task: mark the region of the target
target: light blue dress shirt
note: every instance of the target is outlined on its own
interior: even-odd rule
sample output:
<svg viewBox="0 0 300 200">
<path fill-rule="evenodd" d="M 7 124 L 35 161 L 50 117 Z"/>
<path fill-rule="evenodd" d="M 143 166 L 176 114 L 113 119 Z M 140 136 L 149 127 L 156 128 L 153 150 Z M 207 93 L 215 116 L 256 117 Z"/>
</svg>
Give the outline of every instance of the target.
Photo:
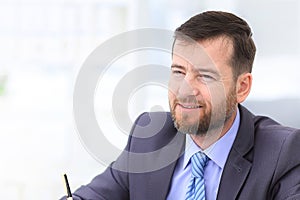
<svg viewBox="0 0 300 200">
<path fill-rule="evenodd" d="M 208 148 L 203 151 L 193 141 L 187 134 L 185 153 L 180 157 L 178 161 L 171 181 L 171 185 L 167 200 L 184 200 L 186 195 L 187 187 L 191 177 L 191 168 L 190 159 L 193 154 L 199 151 L 204 152 L 210 159 L 207 164 L 205 168 L 204 175 L 206 196 L 206 200 L 216 200 L 220 181 L 223 170 L 228 156 L 236 136 L 239 127 L 240 121 L 240 116 L 238 108 L 237 113 L 233 124 L 226 134 Z"/>
</svg>

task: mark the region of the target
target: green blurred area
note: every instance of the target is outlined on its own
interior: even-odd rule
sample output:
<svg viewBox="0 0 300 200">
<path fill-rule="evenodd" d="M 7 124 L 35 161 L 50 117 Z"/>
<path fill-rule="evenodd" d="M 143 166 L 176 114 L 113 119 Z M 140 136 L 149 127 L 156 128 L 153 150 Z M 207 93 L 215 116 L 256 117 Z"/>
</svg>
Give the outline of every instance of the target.
<svg viewBox="0 0 300 200">
<path fill-rule="evenodd" d="M 3 96 L 5 92 L 5 88 L 7 80 L 7 75 L 3 74 L 1 75 L 0 73 L 0 96 Z"/>
</svg>

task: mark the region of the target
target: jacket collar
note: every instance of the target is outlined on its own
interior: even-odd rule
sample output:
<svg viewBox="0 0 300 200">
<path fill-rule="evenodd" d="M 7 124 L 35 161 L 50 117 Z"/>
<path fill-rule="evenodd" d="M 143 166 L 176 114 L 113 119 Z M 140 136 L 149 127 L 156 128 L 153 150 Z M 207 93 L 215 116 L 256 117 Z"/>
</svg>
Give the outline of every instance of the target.
<svg viewBox="0 0 300 200">
<path fill-rule="evenodd" d="M 249 160 L 249 153 L 253 147 L 254 141 L 254 131 L 253 114 L 248 111 L 247 109 L 240 105 L 239 106 L 240 114 L 241 118 L 239 130 L 230 152 L 224 168 L 219 187 L 218 195 L 217 196 L 217 200 L 221 200 L 236 199 L 236 198 L 246 179 L 248 175 L 251 168 L 252 164 Z"/>
<path fill-rule="evenodd" d="M 240 118 L 240 124 L 237 135 L 229 154 L 227 160 L 225 164 L 218 191 L 217 200 L 221 200 L 236 199 L 239 192 L 244 183 L 251 168 L 252 164 L 249 160 L 248 156 L 253 146 L 254 140 L 254 131 L 253 114 L 248 111 L 247 109 L 240 105 L 239 104 Z M 156 176 L 149 176 L 149 181 L 156 184 L 154 188 L 158 189 L 148 193 L 154 195 L 156 199 L 166 199 L 171 185 L 172 178 L 175 168 L 177 160 L 166 167 L 156 172 Z M 166 135 L 172 135 L 173 141 L 178 147 L 178 152 L 176 152 L 178 158 L 184 153 L 185 141 L 185 135 L 181 133 L 176 133 L 174 128 Z M 155 191 L 161 191 L 158 195 Z M 169 182 L 161 181 L 163 180 L 167 180 Z"/>
</svg>

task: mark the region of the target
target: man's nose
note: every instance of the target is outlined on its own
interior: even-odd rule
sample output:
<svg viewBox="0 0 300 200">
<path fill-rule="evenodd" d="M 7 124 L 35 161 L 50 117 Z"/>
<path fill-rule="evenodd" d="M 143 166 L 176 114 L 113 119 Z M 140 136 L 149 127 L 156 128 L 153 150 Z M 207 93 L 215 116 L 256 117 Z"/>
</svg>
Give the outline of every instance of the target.
<svg viewBox="0 0 300 200">
<path fill-rule="evenodd" d="M 199 89 L 196 83 L 196 80 L 193 78 L 189 76 L 186 76 L 182 82 L 181 83 L 179 87 L 179 88 L 178 92 L 180 96 L 184 97 L 191 96 L 198 96 L 200 92 L 199 93 Z"/>
</svg>

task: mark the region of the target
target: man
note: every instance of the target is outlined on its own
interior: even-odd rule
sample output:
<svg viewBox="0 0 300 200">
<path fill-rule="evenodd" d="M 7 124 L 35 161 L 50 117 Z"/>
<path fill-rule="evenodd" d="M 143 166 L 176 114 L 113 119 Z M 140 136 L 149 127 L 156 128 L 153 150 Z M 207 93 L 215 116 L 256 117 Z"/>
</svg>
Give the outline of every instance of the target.
<svg viewBox="0 0 300 200">
<path fill-rule="evenodd" d="M 300 130 L 281 126 L 270 118 L 255 116 L 240 104 L 246 99 L 251 89 L 252 79 L 251 72 L 256 50 L 252 37 L 251 29 L 245 21 L 230 13 L 222 12 L 208 11 L 195 16 L 176 29 L 173 48 L 171 72 L 169 86 L 169 95 L 170 113 L 144 113 L 136 121 L 132 129 L 126 148 L 120 157 L 103 173 L 94 178 L 91 183 L 78 189 L 73 195 L 73 199 L 125 200 L 196 199 L 218 200 L 249 199 L 261 200 L 268 199 L 300 199 L 300 134 Z"/>
</svg>

